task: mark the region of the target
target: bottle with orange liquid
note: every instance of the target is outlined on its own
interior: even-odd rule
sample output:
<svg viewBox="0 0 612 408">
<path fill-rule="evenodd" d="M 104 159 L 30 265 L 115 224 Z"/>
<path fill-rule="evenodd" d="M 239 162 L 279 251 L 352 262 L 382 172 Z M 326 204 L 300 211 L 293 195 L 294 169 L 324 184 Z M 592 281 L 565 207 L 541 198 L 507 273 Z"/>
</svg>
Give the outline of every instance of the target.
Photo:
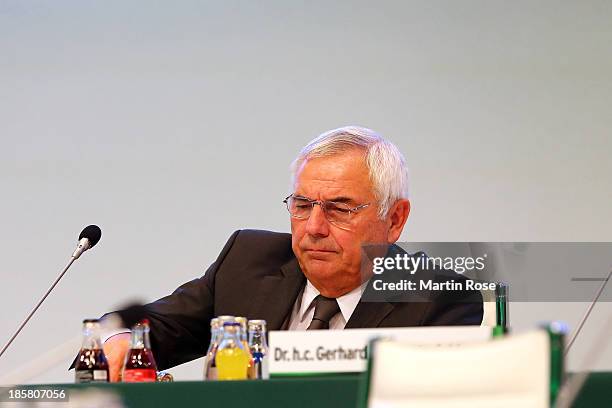
<svg viewBox="0 0 612 408">
<path fill-rule="evenodd" d="M 240 324 L 240 329 L 239 338 L 245 350 L 248 354 L 247 379 L 256 379 L 253 363 L 253 356 L 250 350 L 248 342 L 247 334 L 247 330 L 248 320 L 244 317 L 236 317 L 234 320 Z"/>
<path fill-rule="evenodd" d="M 216 355 L 217 377 L 218 380 L 242 380 L 247 379 L 247 371 L 250 360 L 249 356 L 250 354 L 245 348 L 240 338 L 240 323 L 233 321 L 233 322 L 224 322 L 222 335 Z"/>
</svg>

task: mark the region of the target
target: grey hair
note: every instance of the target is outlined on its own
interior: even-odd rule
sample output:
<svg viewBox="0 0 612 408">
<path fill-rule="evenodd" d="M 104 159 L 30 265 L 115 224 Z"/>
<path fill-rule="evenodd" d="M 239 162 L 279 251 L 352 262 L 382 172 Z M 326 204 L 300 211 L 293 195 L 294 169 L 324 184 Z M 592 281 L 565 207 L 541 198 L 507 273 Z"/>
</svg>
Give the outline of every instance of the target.
<svg viewBox="0 0 612 408">
<path fill-rule="evenodd" d="M 348 126 L 328 131 L 315 138 L 301 150 L 297 157 L 291 164 L 292 182 L 295 186 L 295 177 L 303 162 L 308 159 L 342 154 L 350 147 L 365 149 L 365 160 L 379 208 L 378 215 L 380 219 L 384 219 L 392 205 L 399 199 L 409 198 L 409 188 L 408 171 L 405 158 L 394 144 L 387 140 L 371 129 L 357 126 Z"/>
</svg>

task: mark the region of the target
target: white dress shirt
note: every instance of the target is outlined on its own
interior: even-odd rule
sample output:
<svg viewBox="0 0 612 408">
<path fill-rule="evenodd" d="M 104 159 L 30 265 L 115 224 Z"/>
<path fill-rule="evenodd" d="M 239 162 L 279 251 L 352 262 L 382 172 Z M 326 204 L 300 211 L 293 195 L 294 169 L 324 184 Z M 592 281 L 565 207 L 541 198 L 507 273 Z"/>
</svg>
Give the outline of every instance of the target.
<svg viewBox="0 0 612 408">
<path fill-rule="evenodd" d="M 314 312 L 315 306 L 313 300 L 321 293 L 308 281 L 301 295 L 297 299 L 294 305 L 290 319 L 289 326 L 289 330 L 306 330 L 310 324 L 314 316 Z M 333 316 L 329 323 L 330 330 L 343 330 L 354 311 L 361 297 L 365 283 L 350 292 L 335 299 L 340 307 L 340 312 Z"/>
</svg>

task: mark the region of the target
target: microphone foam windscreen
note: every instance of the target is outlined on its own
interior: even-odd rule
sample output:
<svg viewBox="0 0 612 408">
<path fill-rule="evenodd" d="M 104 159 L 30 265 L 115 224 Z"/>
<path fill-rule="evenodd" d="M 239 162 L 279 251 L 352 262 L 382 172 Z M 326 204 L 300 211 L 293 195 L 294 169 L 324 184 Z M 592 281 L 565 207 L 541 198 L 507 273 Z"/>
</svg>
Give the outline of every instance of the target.
<svg viewBox="0 0 612 408">
<path fill-rule="evenodd" d="M 99 241 L 101 237 L 101 230 L 98 226 L 94 225 L 89 225 L 83 229 L 79 236 L 79 240 L 84 239 L 82 238 L 87 238 L 89 241 L 90 248 L 94 247 Z"/>
</svg>

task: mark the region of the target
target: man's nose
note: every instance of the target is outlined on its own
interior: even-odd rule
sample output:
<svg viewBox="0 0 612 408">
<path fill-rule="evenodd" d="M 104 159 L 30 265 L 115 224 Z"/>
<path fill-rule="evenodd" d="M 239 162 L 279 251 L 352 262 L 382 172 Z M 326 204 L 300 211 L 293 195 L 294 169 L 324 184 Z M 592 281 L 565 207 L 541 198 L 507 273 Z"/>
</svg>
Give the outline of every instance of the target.
<svg viewBox="0 0 612 408">
<path fill-rule="evenodd" d="M 309 235 L 314 236 L 327 236 L 329 232 L 329 224 L 325 214 L 320 204 L 315 204 L 312 209 L 309 219 L 307 220 L 306 231 Z"/>
</svg>

